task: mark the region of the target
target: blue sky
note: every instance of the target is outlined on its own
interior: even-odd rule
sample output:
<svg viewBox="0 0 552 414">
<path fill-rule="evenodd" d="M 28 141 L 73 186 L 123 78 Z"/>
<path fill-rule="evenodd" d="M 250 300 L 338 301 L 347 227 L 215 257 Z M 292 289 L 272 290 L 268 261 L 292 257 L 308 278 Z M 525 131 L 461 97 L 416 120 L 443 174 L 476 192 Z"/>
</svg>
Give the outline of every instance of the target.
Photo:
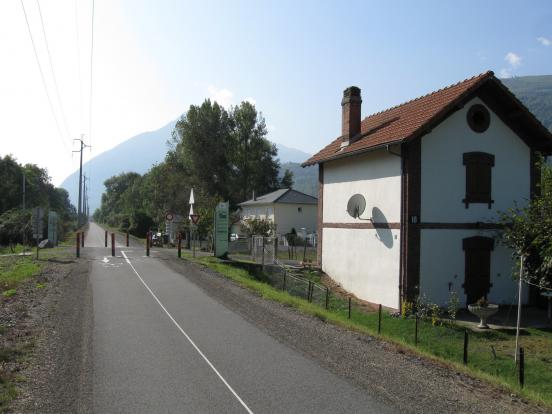
<svg viewBox="0 0 552 414">
<path fill-rule="evenodd" d="M 186 110 L 190 104 L 199 104 L 208 96 L 226 105 L 236 104 L 244 99 L 253 100 L 266 118 L 272 140 L 310 153 L 315 152 L 340 133 L 340 96 L 345 86 L 356 85 L 362 89 L 364 116 L 490 69 L 500 76 L 552 74 L 552 1 L 380 1 L 339 2 L 335 1 L 210 1 L 193 2 L 153 0 L 96 0 L 92 132 L 88 131 L 88 64 L 91 0 L 77 0 L 76 14 L 74 0 L 41 1 L 53 61 L 70 130 L 60 139 L 48 108 L 19 1 L 9 0 L 0 6 L 0 53 L 10 56 L 13 67 L 0 70 L 0 109 L 14 112 L 14 123 L 0 128 L 0 134 L 20 136 L 18 145 L 1 145 L 0 154 L 11 152 L 22 161 L 36 162 L 48 168 L 57 183 L 75 168 L 75 160 L 60 156 L 62 139 L 68 142 L 80 133 L 90 134 L 96 155 L 137 133 L 160 127 Z M 41 112 L 39 139 L 51 143 L 33 153 L 29 148 L 38 134 L 18 131 L 28 115 L 30 99 L 33 112 Z M 40 40 L 39 21 L 36 17 L 35 2 L 24 0 L 33 33 Z M 80 64 L 83 99 L 78 97 L 77 60 Z M 44 46 L 37 41 L 43 68 L 48 69 Z M 81 43 L 78 58 L 74 46 L 77 32 Z M 27 98 L 18 105 L 12 103 L 20 98 L 22 87 Z M 79 29 L 75 30 L 75 15 L 79 18 Z M 47 75 L 48 87 L 54 88 Z"/>
</svg>

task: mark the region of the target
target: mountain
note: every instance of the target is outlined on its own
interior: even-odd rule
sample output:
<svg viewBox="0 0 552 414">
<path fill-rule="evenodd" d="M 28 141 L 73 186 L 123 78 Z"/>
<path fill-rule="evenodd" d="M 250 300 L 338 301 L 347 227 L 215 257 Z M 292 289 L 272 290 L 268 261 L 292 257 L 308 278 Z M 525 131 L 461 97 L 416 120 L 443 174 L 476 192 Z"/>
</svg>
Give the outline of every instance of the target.
<svg viewBox="0 0 552 414">
<path fill-rule="evenodd" d="M 89 195 L 88 199 L 91 213 L 100 206 L 101 196 L 105 189 L 103 184 L 105 180 L 112 176 L 125 172 L 135 172 L 143 175 L 156 163 L 163 161 L 168 150 L 167 142 L 170 138 L 176 121 L 172 121 L 158 130 L 142 133 L 127 140 L 111 149 L 100 154 L 83 164 L 83 173 L 91 172 L 91 178 L 88 191 Z M 292 167 L 294 174 L 303 185 L 306 190 L 310 189 L 309 178 L 304 178 L 300 171 L 301 167 L 297 163 L 302 162 L 310 157 L 310 154 L 276 143 L 279 158 L 282 163 L 295 162 L 295 166 Z M 77 170 L 62 182 L 61 187 L 68 191 L 72 202 L 75 206 L 78 198 L 78 183 L 79 171 Z"/>
<path fill-rule="evenodd" d="M 510 78 L 501 80 L 548 129 L 552 131 L 552 75 L 544 75 L 542 76 L 529 76 Z"/>
<path fill-rule="evenodd" d="M 280 172 L 280 179 L 288 168 L 293 174 L 293 179 L 294 183 L 293 188 L 298 191 L 317 197 L 318 197 L 318 167 L 316 166 L 304 167 L 306 168 L 301 167 L 300 163 L 293 162 L 283 163 L 282 162 Z M 305 161 L 308 158 L 304 158 L 301 162 Z"/>
</svg>

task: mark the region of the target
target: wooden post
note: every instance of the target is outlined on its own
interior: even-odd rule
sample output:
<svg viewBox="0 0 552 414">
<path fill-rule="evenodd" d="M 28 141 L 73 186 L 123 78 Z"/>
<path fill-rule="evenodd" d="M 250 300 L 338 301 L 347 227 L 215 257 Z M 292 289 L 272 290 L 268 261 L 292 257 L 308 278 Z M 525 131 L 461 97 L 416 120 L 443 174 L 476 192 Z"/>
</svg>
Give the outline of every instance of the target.
<svg viewBox="0 0 552 414">
<path fill-rule="evenodd" d="M 325 306 L 326 311 L 329 307 L 329 289 L 330 288 L 326 287 L 326 291 Z"/>
<path fill-rule="evenodd" d="M 126 235 L 126 247 L 129 247 L 129 233 L 127 230 Z"/>
<path fill-rule="evenodd" d="M 77 232 L 76 235 L 76 257 L 79 258 L 80 256 L 80 232 Z"/>
<path fill-rule="evenodd" d="M 287 273 L 284 268 L 283 282 L 282 289 L 284 292 L 286 289 L 286 277 Z"/>
<path fill-rule="evenodd" d="M 111 233 L 111 247 L 112 255 L 114 258 L 115 254 L 115 234 L 113 233 Z"/>
<path fill-rule="evenodd" d="M 464 365 L 467 365 L 468 363 L 468 343 L 469 339 L 468 337 L 468 333 L 467 329 L 464 333 L 464 338 L 463 357 L 463 361 Z"/>
<path fill-rule="evenodd" d="M 308 283 L 307 296 L 308 303 L 309 302 L 311 302 L 311 289 L 312 283 L 309 279 Z"/>
<path fill-rule="evenodd" d="M 108 245 L 108 232 L 109 231 L 105 230 L 105 246 L 107 249 Z"/>
<path fill-rule="evenodd" d="M 519 351 L 519 383 L 522 389 L 524 386 L 524 348 L 520 346 Z"/>
<path fill-rule="evenodd" d="M 181 234 L 179 232 L 178 237 L 178 258 L 181 258 L 181 246 L 182 242 L 181 238 Z"/>
<path fill-rule="evenodd" d="M 383 305 L 379 304 L 378 311 L 378 329 L 377 331 L 379 335 L 381 333 L 381 329 L 382 311 L 382 306 Z"/>
<path fill-rule="evenodd" d="M 419 320 L 418 315 L 416 315 L 415 320 L 415 335 L 414 339 L 415 345 L 416 347 L 418 344 L 418 328 Z"/>
</svg>

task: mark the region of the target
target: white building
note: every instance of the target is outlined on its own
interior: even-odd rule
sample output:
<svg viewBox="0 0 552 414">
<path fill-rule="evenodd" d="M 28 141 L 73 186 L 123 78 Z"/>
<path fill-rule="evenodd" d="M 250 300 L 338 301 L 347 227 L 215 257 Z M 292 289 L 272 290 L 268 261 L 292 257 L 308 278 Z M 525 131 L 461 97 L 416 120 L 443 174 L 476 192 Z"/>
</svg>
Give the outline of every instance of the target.
<svg viewBox="0 0 552 414">
<path fill-rule="evenodd" d="M 537 151 L 549 155 L 552 151 L 552 135 L 490 71 L 478 76 L 367 117 L 362 122 L 360 89 L 352 87 L 345 90 L 342 102 L 342 135 L 308 160 L 302 166 L 319 164 L 318 255 L 322 269 L 345 288 L 365 300 L 399 310 L 403 300 L 412 300 L 421 292 L 431 301 L 444 306 L 452 290 L 456 292 L 464 305 L 484 296 L 494 303 L 511 304 L 517 290 L 512 274 L 513 267 L 512 252 L 497 243 L 497 212 L 505 211 L 516 203 L 522 207 L 538 190 L 537 183 L 540 175 L 535 163 Z M 524 303 L 531 297 L 527 293 Z"/>
<path fill-rule="evenodd" d="M 241 209 L 241 220 L 257 218 L 271 220 L 276 226 L 276 232 L 281 235 L 288 233 L 294 228 L 299 233 L 304 227 L 308 233 L 316 232 L 317 227 L 317 198 L 292 189 L 280 189 L 271 193 L 256 197 L 238 204 Z"/>
</svg>

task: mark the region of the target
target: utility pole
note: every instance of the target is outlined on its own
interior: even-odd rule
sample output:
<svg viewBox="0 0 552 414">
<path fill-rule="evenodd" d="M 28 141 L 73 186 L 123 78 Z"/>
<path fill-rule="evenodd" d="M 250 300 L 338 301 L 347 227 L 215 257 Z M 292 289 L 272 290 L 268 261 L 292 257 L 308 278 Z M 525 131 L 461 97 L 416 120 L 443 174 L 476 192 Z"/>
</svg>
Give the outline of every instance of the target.
<svg viewBox="0 0 552 414">
<path fill-rule="evenodd" d="M 83 175 L 83 204 L 82 208 L 83 216 L 83 221 L 84 225 L 86 223 L 87 213 L 87 187 L 86 182 L 87 178 L 86 175 Z"/>
<path fill-rule="evenodd" d="M 26 206 L 26 178 L 25 171 L 23 171 L 22 180 L 22 202 L 23 214 L 25 214 Z M 24 225 L 23 230 L 23 251 L 25 254 L 26 250 L 26 230 Z"/>
<path fill-rule="evenodd" d="M 83 150 L 84 148 L 89 146 L 85 144 L 82 138 L 84 138 L 84 134 L 81 134 L 81 139 L 74 139 L 74 141 L 79 141 L 80 145 L 80 149 L 72 152 L 80 152 L 80 159 L 79 180 L 78 199 L 77 222 L 77 227 L 80 227 L 82 219 L 82 172 Z"/>
</svg>

